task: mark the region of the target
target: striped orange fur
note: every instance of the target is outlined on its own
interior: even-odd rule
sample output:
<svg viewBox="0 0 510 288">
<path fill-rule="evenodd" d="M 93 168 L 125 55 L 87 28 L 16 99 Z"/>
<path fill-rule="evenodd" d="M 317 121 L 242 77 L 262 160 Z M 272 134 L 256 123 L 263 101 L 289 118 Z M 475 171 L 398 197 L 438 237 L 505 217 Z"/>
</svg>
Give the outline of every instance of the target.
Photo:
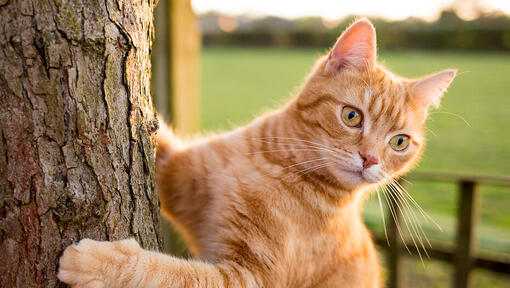
<svg viewBox="0 0 510 288">
<path fill-rule="evenodd" d="M 395 177 L 407 171 L 418 158 L 423 148 L 423 126 L 430 105 L 435 105 L 455 76 L 455 70 L 448 70 L 421 79 L 411 80 L 395 76 L 376 62 L 375 30 L 368 20 L 360 19 L 344 32 L 328 55 L 320 58 L 298 94 L 283 108 L 260 117 L 250 124 L 227 133 L 188 142 L 179 140 L 163 123 L 157 136 L 156 177 L 162 211 L 183 234 L 195 259 L 187 260 L 143 250 L 132 240 L 109 243 L 86 240 L 68 248 L 61 259 L 59 279 L 77 287 L 382 287 L 378 257 L 372 239 L 361 218 L 362 204 L 367 193 L 389 176 Z M 356 126 L 349 126 L 342 117 L 344 111 L 349 119 L 363 118 Z M 408 143 L 405 149 L 396 151 L 390 143 Z"/>
</svg>

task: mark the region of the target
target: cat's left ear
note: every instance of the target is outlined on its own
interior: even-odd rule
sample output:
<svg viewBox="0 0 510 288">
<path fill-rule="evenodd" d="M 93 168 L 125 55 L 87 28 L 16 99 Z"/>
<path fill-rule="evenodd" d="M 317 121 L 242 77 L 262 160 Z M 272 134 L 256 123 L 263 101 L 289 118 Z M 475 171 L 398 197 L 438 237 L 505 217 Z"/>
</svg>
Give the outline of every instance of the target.
<svg viewBox="0 0 510 288">
<path fill-rule="evenodd" d="M 412 83 L 411 88 L 411 94 L 414 99 L 416 104 L 426 110 L 431 106 L 435 107 L 435 108 L 439 107 L 440 99 L 451 83 L 455 77 L 457 71 L 454 69 L 448 69 L 440 72 L 417 80 Z"/>
<path fill-rule="evenodd" d="M 352 24 L 338 39 L 334 46 L 331 50 L 326 63 L 325 69 L 328 74 L 335 75 L 343 69 L 352 68 L 359 70 L 371 69 L 375 66 L 376 56 L 376 37 L 375 30 L 371 22 L 366 19 L 361 19 Z"/>
</svg>

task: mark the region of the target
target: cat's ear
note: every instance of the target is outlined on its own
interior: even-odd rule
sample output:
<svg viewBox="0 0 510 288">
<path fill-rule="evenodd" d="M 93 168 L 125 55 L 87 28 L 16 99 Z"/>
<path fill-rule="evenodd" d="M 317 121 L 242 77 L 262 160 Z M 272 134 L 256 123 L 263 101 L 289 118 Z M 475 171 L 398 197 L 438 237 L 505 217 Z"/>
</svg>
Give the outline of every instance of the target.
<svg viewBox="0 0 510 288">
<path fill-rule="evenodd" d="M 366 19 L 362 19 L 357 21 L 353 24 L 340 36 L 329 54 L 325 68 L 326 72 L 332 75 L 334 75 L 343 69 L 347 67 L 353 68 L 361 70 L 373 68 L 375 66 L 376 56 L 376 38 L 375 29 L 370 21 Z"/>
<path fill-rule="evenodd" d="M 417 80 L 413 82 L 411 88 L 411 92 L 416 104 L 422 108 L 427 109 L 431 106 L 435 107 L 435 108 L 439 107 L 440 99 L 451 83 L 455 77 L 457 71 L 453 69 L 449 69 L 440 72 Z"/>
</svg>

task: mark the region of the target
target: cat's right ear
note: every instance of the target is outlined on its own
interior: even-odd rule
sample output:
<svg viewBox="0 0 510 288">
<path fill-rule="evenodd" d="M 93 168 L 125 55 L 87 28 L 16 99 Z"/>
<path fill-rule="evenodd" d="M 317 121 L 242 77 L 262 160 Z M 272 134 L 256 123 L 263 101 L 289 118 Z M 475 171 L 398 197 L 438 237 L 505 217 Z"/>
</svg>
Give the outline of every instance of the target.
<svg viewBox="0 0 510 288">
<path fill-rule="evenodd" d="M 375 66 L 376 56 L 376 37 L 375 30 L 371 22 L 366 19 L 361 19 L 352 24 L 338 39 L 334 46 L 331 50 L 326 63 L 325 68 L 326 72 L 331 75 L 335 75 L 343 69 L 348 68 L 353 68 L 362 71 L 367 69 L 371 69 Z"/>
<path fill-rule="evenodd" d="M 413 95 L 414 103 L 419 107 L 427 111 L 430 106 L 437 108 L 439 107 L 440 99 L 452 82 L 456 75 L 457 71 L 456 69 L 448 69 L 432 75 L 421 78 L 412 82 L 411 91 Z"/>
</svg>

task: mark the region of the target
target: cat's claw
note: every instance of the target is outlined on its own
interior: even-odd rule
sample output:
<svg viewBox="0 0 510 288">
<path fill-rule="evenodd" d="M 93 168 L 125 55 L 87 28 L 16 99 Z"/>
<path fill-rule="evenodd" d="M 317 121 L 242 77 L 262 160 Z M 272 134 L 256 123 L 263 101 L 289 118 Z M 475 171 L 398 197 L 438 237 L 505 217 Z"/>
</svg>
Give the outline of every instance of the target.
<svg viewBox="0 0 510 288">
<path fill-rule="evenodd" d="M 59 263 L 59 272 L 57 276 L 59 280 L 74 287 L 81 288 L 99 288 L 108 287 L 107 285 L 120 271 L 120 267 L 133 259 L 136 255 L 140 253 L 141 249 L 137 242 L 133 239 L 129 239 L 115 242 L 103 242 L 87 239 L 83 239 L 78 244 L 72 245 L 65 249 Z"/>
</svg>

